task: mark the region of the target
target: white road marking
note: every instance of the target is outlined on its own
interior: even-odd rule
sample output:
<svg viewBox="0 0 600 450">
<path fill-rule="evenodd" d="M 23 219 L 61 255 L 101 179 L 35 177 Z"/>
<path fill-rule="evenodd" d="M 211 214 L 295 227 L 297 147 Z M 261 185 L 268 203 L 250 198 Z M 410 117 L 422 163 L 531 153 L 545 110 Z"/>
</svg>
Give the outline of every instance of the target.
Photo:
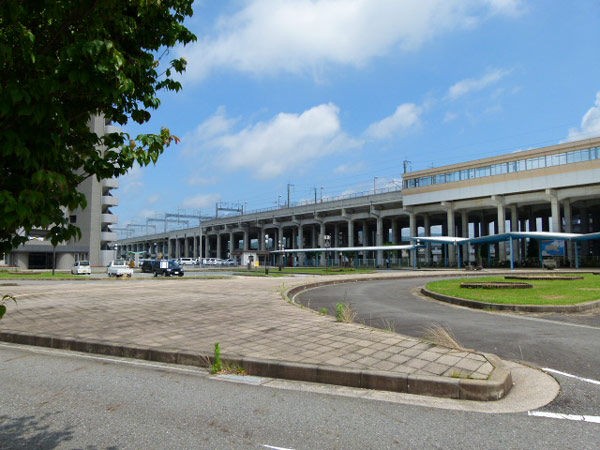
<svg viewBox="0 0 600 450">
<path fill-rule="evenodd" d="M 571 378 L 577 379 L 577 380 L 589 383 L 594 384 L 600 385 L 600 381 L 595 380 L 586 378 L 584 378 L 571 374 L 556 370 L 549 368 L 542 368 L 543 371 L 560 375 Z"/>
<path fill-rule="evenodd" d="M 567 420 L 588 422 L 600 424 L 600 416 L 575 415 L 538 411 L 529 411 L 528 414 L 530 416 L 544 417 L 548 418 L 561 419 Z"/>
<path fill-rule="evenodd" d="M 285 448 L 272 446 L 264 444 L 263 447 L 276 450 L 295 450 L 293 449 Z"/>
</svg>

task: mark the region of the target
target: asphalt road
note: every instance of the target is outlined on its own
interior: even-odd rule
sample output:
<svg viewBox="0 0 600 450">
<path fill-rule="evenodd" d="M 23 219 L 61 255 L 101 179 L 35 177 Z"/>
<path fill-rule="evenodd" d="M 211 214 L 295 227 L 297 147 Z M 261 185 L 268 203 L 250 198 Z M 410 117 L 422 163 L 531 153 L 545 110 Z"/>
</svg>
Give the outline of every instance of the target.
<svg viewBox="0 0 600 450">
<path fill-rule="evenodd" d="M 209 376 L 200 369 L 155 364 L 141 361 L 113 359 L 54 350 L 0 344 L 0 373 L 2 388 L 0 399 L 0 449 L 34 448 L 39 449 L 103 448 L 118 449 L 205 449 L 350 449 L 457 448 L 505 449 L 595 448 L 600 438 L 600 424 L 536 416 L 526 413 L 486 414 L 460 410 L 449 410 L 390 401 L 403 394 L 383 393 L 380 400 L 343 395 L 349 388 L 322 386 L 320 392 L 307 391 L 299 384 L 287 382 L 285 388 L 275 388 L 260 384 L 264 380 L 247 376 L 244 384 L 228 382 Z"/>
<path fill-rule="evenodd" d="M 600 327 L 600 311 L 577 314 L 519 314 L 488 312 L 450 305 L 417 295 L 417 288 L 428 281 L 421 278 L 362 282 L 327 286 L 309 290 L 296 297 L 297 301 L 317 311 L 327 307 L 332 314 L 338 301 L 348 303 L 357 313 L 356 321 L 415 337 L 422 337 L 426 329 L 434 325 L 440 325 L 449 329 L 464 347 L 493 353 L 504 359 L 524 362 L 538 367 L 552 369 L 548 371 L 559 380 L 563 389 L 551 408 L 559 413 L 600 415 Z M 579 377 L 559 376 L 556 371 Z M 579 379 L 590 379 L 591 383 Z"/>
</svg>

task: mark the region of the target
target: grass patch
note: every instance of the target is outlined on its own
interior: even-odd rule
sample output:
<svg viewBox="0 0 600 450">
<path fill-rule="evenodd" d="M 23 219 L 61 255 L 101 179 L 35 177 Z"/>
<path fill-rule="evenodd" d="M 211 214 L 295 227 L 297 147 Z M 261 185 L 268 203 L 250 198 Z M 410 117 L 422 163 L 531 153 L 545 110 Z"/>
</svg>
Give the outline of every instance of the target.
<svg viewBox="0 0 600 450">
<path fill-rule="evenodd" d="M 346 323 L 352 323 L 357 315 L 356 311 L 353 310 L 349 304 L 340 302 L 336 304 L 336 321 Z"/>
<path fill-rule="evenodd" d="M 450 329 L 441 325 L 435 324 L 425 328 L 422 336 L 423 340 L 433 343 L 433 344 L 457 350 L 464 351 L 465 349 L 458 341 Z"/>
<path fill-rule="evenodd" d="M 80 276 L 73 275 L 69 272 L 58 272 L 57 270 L 53 276 L 51 272 L 27 272 L 5 271 L 0 271 L 0 279 L 12 279 L 10 280 L 19 279 L 79 279 L 89 279 L 89 276 L 85 275 L 78 275 Z"/>
<path fill-rule="evenodd" d="M 468 278 L 460 278 L 431 282 L 426 285 L 427 290 L 450 296 L 489 303 L 500 304 L 535 305 L 568 305 L 594 301 L 600 299 L 600 279 L 590 274 L 583 274 L 583 279 L 579 280 L 539 280 L 527 279 L 528 283 L 533 285 L 532 289 L 517 290 L 491 289 L 468 289 L 459 287 L 461 283 L 472 281 L 494 282 L 505 281 L 503 276 Z"/>
</svg>

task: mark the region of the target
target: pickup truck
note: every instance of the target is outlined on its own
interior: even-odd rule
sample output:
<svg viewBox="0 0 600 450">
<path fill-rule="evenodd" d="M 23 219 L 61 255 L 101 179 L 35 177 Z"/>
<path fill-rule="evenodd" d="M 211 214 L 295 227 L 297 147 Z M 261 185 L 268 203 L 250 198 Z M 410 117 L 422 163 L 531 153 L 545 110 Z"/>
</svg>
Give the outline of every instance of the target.
<svg viewBox="0 0 600 450">
<path fill-rule="evenodd" d="M 109 277 L 120 277 L 124 276 L 131 277 L 133 273 L 133 269 L 128 266 L 124 260 L 114 260 L 107 266 L 107 273 Z"/>
</svg>

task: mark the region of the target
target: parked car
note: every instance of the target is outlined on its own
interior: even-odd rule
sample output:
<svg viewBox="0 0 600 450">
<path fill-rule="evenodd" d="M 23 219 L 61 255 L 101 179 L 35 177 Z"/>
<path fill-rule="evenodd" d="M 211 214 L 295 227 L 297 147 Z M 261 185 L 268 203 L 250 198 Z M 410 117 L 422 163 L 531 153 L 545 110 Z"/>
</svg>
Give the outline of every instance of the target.
<svg viewBox="0 0 600 450">
<path fill-rule="evenodd" d="M 73 265 L 71 269 L 71 273 L 75 275 L 85 274 L 87 275 L 91 275 L 91 267 L 89 261 L 85 260 L 81 260 L 83 261 L 78 261 Z"/>
<path fill-rule="evenodd" d="M 237 264 L 236 260 L 230 258 L 230 259 L 223 260 L 221 263 L 222 266 L 236 266 Z"/>
<path fill-rule="evenodd" d="M 107 273 L 109 277 L 122 277 L 124 276 L 131 277 L 133 273 L 133 269 L 127 265 L 126 261 L 122 260 L 114 260 L 107 266 Z"/>
<path fill-rule="evenodd" d="M 196 264 L 196 260 L 193 258 L 185 257 L 181 257 L 183 258 L 179 258 L 177 261 L 180 266 L 187 265 L 194 265 Z"/>
<path fill-rule="evenodd" d="M 143 260 L 140 267 L 143 274 L 144 273 L 152 273 L 154 272 L 154 268 L 158 262 L 159 261 L 153 260 Z"/>
<path fill-rule="evenodd" d="M 184 271 L 182 267 L 174 260 L 162 260 L 158 261 L 154 268 L 154 276 L 157 277 L 158 275 L 167 276 L 177 276 L 181 277 L 184 275 Z"/>
</svg>

